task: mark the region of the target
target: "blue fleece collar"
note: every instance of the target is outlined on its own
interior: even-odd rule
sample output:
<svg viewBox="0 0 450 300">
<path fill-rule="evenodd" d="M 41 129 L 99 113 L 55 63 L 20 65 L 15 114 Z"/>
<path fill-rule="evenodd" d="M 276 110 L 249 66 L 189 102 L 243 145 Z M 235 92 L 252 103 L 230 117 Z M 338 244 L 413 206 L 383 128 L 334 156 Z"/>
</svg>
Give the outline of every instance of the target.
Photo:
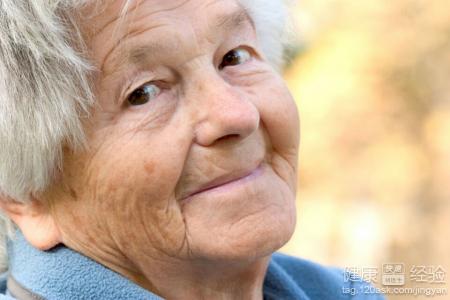
<svg viewBox="0 0 450 300">
<path fill-rule="evenodd" d="M 9 273 L 18 283 L 28 290 L 41 297 L 48 300 L 77 299 L 93 299 L 112 300 L 129 299 L 154 300 L 162 298 L 142 288 L 121 275 L 86 257 L 64 246 L 59 246 L 49 251 L 40 251 L 33 247 L 27 242 L 22 234 L 18 230 L 14 240 L 8 242 L 9 266 Z M 274 259 L 277 254 L 271 259 L 264 283 L 264 299 L 283 299 L 310 300 L 304 292 L 292 279 Z"/>
<path fill-rule="evenodd" d="M 13 242 L 8 242 L 9 266 L 9 272 L 19 284 L 36 294 L 48 300 L 57 299 L 102 299 L 106 300 L 133 299 L 151 300 L 162 299 L 156 295 L 142 288 L 121 275 L 78 253 L 63 246 L 59 246 L 47 252 L 37 250 L 28 243 L 20 232 L 16 232 L 16 236 Z"/>
</svg>

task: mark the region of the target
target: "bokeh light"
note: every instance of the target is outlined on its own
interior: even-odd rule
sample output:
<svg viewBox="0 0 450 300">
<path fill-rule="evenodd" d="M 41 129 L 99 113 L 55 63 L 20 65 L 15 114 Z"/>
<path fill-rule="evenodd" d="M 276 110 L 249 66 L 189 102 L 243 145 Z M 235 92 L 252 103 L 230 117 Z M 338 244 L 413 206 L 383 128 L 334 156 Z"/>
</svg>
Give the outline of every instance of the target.
<svg viewBox="0 0 450 300">
<path fill-rule="evenodd" d="M 397 262 L 405 264 L 406 274 L 415 265 L 441 265 L 446 272 L 450 272 L 450 1 L 404 0 L 389 1 L 371 0 L 302 0 L 292 12 L 296 22 L 297 34 L 291 52 L 295 53 L 286 70 L 285 77 L 298 104 L 302 128 L 298 198 L 298 221 L 296 233 L 282 251 L 328 265 L 380 267 L 384 263 Z M 422 296 L 388 295 L 388 299 L 421 299 Z M 450 289 L 448 274 L 445 283 L 430 285 Z M 406 281 L 406 286 L 430 286 L 424 283 Z M 450 299 L 448 294 L 434 299 Z M 380 275 L 374 285 L 381 286 Z"/>
</svg>

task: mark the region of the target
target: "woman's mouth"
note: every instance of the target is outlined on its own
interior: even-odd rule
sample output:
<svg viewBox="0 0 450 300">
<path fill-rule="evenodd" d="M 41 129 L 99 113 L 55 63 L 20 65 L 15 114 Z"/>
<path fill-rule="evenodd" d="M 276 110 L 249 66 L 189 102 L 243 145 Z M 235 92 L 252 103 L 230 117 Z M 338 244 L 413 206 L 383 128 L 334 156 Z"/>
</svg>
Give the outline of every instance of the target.
<svg viewBox="0 0 450 300">
<path fill-rule="evenodd" d="M 215 192 L 224 192 L 228 190 L 232 189 L 238 186 L 244 185 L 248 182 L 251 181 L 263 173 L 263 163 L 261 162 L 254 168 L 235 171 L 218 177 L 202 185 L 197 189 L 190 193 L 180 201 L 185 202 L 194 197 L 200 194 L 210 193 Z"/>
</svg>

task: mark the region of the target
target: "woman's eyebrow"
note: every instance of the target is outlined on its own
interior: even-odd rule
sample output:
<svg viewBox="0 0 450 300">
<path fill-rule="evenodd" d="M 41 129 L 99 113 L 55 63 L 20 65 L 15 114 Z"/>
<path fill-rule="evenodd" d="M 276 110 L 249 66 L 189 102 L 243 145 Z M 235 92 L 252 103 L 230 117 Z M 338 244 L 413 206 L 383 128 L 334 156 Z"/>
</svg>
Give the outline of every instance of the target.
<svg viewBox="0 0 450 300">
<path fill-rule="evenodd" d="M 170 43 L 159 41 L 154 42 L 132 48 L 122 52 L 113 61 L 111 69 L 116 70 L 126 63 L 130 63 L 135 65 L 140 64 L 144 61 L 148 60 L 152 55 L 152 53 L 166 53 L 174 50 L 177 46 Z M 212 24 L 210 27 L 212 31 L 219 30 L 225 32 L 229 32 L 245 25 L 250 25 L 255 31 L 255 25 L 248 13 L 244 8 L 241 7 L 231 13 L 222 14 L 213 18 Z"/>
</svg>

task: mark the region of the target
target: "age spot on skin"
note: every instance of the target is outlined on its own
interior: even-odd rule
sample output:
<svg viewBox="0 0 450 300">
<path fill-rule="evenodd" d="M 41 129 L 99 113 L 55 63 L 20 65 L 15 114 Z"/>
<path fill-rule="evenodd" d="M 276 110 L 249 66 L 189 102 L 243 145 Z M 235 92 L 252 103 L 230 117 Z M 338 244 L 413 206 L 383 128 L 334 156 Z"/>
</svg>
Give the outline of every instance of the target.
<svg viewBox="0 0 450 300">
<path fill-rule="evenodd" d="M 77 200 L 77 196 L 78 197 L 76 192 L 71 186 L 69 190 L 71 197 L 75 200 Z"/>
<path fill-rule="evenodd" d="M 144 164 L 144 168 L 147 174 L 152 174 L 154 171 L 155 166 L 153 162 L 151 161 L 149 162 L 145 162 Z"/>
</svg>

